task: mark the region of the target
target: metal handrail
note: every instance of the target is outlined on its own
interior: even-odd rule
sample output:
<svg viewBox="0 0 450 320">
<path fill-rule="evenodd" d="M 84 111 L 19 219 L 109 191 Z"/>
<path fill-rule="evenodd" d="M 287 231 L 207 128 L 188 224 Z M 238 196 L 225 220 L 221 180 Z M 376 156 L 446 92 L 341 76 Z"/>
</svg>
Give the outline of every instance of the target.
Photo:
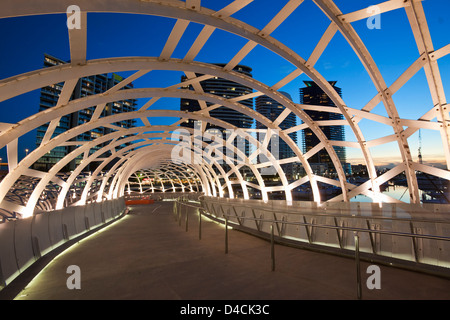
<svg viewBox="0 0 450 320">
<path fill-rule="evenodd" d="M 430 239 L 435 240 L 439 240 L 450 241 L 450 237 L 445 237 L 439 236 L 410 233 L 398 232 L 386 230 L 367 229 L 354 227 L 337 226 L 320 224 L 315 224 L 306 222 L 299 222 L 282 220 L 272 219 L 267 219 L 247 217 L 239 217 L 239 219 L 255 220 L 261 222 L 277 223 L 286 224 L 306 226 L 329 229 L 333 229 L 349 231 L 360 232 L 378 233 L 381 234 L 397 236 L 416 237 Z M 223 215 L 229 217 L 237 217 L 232 215 Z"/>
<path fill-rule="evenodd" d="M 318 217 L 328 217 L 345 218 L 360 219 L 385 220 L 408 221 L 418 222 L 433 223 L 437 223 L 450 224 L 450 220 L 427 219 L 425 218 L 410 218 L 406 217 L 402 218 L 401 217 L 375 216 L 370 216 L 352 215 L 350 216 L 339 213 L 328 213 L 329 211 L 338 210 L 343 213 L 351 212 L 351 210 L 336 208 L 322 208 L 327 211 L 327 213 L 319 212 L 321 213 L 309 212 L 300 212 L 289 209 L 280 208 L 280 212 L 278 213 L 285 214 L 302 215 Z M 238 203 L 240 204 L 236 204 L 237 207 L 255 210 L 267 212 L 271 213 L 275 213 L 279 210 L 274 210 L 263 208 L 256 208 L 249 205 Z M 215 200 L 210 201 L 217 204 L 223 207 L 223 204 Z M 301 208 L 299 209 L 310 210 L 308 209 L 314 210 L 314 208 Z M 430 213 L 421 211 L 415 213 Z M 365 210 L 361 210 L 361 212 L 368 212 Z"/>
<path fill-rule="evenodd" d="M 362 299 L 362 287 L 361 278 L 359 233 L 368 233 L 371 238 L 373 233 L 395 236 L 408 237 L 412 238 L 415 258 L 418 262 L 418 255 L 415 242 L 416 238 L 420 238 L 432 240 L 446 241 L 450 241 L 450 237 L 423 234 L 400 232 L 385 230 L 367 229 L 355 227 L 350 227 L 334 225 L 320 224 L 296 221 L 290 221 L 275 219 L 269 219 L 232 215 L 223 213 L 222 216 L 224 220 L 225 228 L 225 253 L 228 254 L 228 228 L 231 218 L 236 218 L 238 222 L 231 222 L 233 224 L 241 226 L 240 220 L 248 220 L 270 223 L 270 244 L 271 270 L 275 271 L 274 229 L 274 225 L 279 223 L 283 224 L 303 226 L 306 228 L 310 227 L 332 229 L 339 231 L 345 231 L 354 232 L 355 236 L 355 256 L 356 272 L 357 294 L 358 299 Z M 214 216 L 216 220 L 222 218 L 215 213 L 208 213 L 206 209 L 202 206 L 192 205 L 177 199 L 176 204 L 180 203 L 182 205 L 193 208 L 198 209 L 199 217 L 199 239 L 201 239 L 201 227 L 202 215 L 209 216 Z M 178 215 L 178 220 L 181 226 L 181 211 L 177 209 Z M 186 210 L 186 231 L 188 231 L 188 213 Z M 369 219 L 372 217 L 365 217 L 351 216 L 348 218 L 362 218 Z M 279 235 L 282 239 L 284 237 L 279 230 Z M 270 212 L 267 208 L 262 210 Z M 411 223 L 418 220 L 411 220 Z M 304 214 L 296 213 L 299 215 L 306 215 Z M 196 202 L 202 205 L 202 203 Z M 388 218 L 382 218 L 385 220 Z M 372 247 L 373 250 L 373 242 Z"/>
<path fill-rule="evenodd" d="M 437 240 L 450 241 L 450 237 L 446 237 L 433 235 L 399 232 L 387 230 L 368 229 L 355 227 L 337 226 L 336 225 L 318 224 L 314 223 L 290 221 L 274 219 L 269 219 L 239 216 L 227 214 L 223 214 L 224 217 L 242 219 L 247 220 L 251 220 L 261 222 L 276 223 L 305 226 L 320 228 L 340 230 L 345 231 L 362 232 L 375 233 L 387 235 L 420 238 L 428 239 L 433 240 Z M 351 218 L 368 219 L 372 219 L 372 217 L 348 216 L 333 216 L 330 217 L 342 217 Z M 204 210 L 206 212 L 204 208 L 199 206 L 189 205 L 184 202 L 181 202 L 183 205 L 195 208 L 199 208 Z M 421 222 L 420 220 L 408 219 L 404 219 L 407 221 Z M 259 209 L 267 212 L 275 213 L 267 209 Z M 427 222 L 441 223 L 441 221 L 434 221 L 428 220 Z M 391 220 L 391 218 L 384 217 L 383 220 Z M 296 213 L 299 215 L 309 215 L 302 213 Z"/>
</svg>

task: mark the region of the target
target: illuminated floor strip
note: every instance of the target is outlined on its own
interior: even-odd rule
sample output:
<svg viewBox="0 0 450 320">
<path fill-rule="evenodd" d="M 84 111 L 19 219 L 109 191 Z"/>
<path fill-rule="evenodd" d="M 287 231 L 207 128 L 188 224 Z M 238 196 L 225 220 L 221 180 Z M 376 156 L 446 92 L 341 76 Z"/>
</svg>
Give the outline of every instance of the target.
<svg viewBox="0 0 450 320">
<path fill-rule="evenodd" d="M 100 226 L 93 230 L 88 231 L 66 242 L 43 256 L 26 269 L 2 290 L 0 292 L 0 300 L 10 300 L 18 298 L 23 290 L 27 287 L 32 286 L 41 273 L 47 268 L 50 263 L 59 257 L 68 252 L 76 245 L 108 229 L 125 218 L 127 214 L 125 210 L 118 218 L 111 220 L 105 224 Z"/>
</svg>

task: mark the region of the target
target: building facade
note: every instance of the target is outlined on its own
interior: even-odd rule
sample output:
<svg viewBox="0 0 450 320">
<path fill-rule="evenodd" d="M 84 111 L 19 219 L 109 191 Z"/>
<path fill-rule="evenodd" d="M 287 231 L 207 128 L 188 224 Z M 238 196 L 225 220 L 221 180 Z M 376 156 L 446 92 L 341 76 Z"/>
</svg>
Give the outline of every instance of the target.
<svg viewBox="0 0 450 320">
<path fill-rule="evenodd" d="M 300 89 L 300 104 L 313 105 L 337 107 L 324 91 L 313 81 L 304 81 L 306 86 Z M 313 164 L 321 164 L 321 166 L 315 166 L 318 167 L 323 168 L 324 172 L 317 172 L 320 174 L 332 174 L 337 172 L 327 151 L 322 149 L 310 158 L 309 162 Z M 335 125 L 333 126 L 319 126 L 329 140 L 340 141 L 345 141 L 345 128 L 341 125 Z M 315 121 L 343 120 L 343 115 L 339 113 L 305 110 L 306 113 Z M 308 128 L 303 130 L 303 153 L 307 152 L 317 145 L 320 141 L 310 128 Z M 344 147 L 334 146 L 335 151 L 344 168 L 347 168 L 346 163 L 346 151 Z M 340 96 L 342 96 L 342 89 L 336 86 L 336 81 L 331 81 L 329 82 Z"/>
<path fill-rule="evenodd" d="M 255 110 L 271 121 L 275 121 L 285 109 L 283 105 L 277 101 L 265 95 L 264 96 L 260 96 L 255 99 Z M 278 138 L 272 140 L 268 147 L 270 152 L 275 155 L 278 159 L 286 159 L 297 156 L 295 154 L 285 141 L 278 137 Z M 282 131 L 296 126 L 297 122 L 297 118 L 294 113 L 290 113 L 280 124 L 279 126 Z M 293 163 L 286 164 L 282 164 L 281 166 L 283 170 L 288 177 L 292 177 L 293 173 Z M 289 134 L 290 138 L 297 144 L 297 131 Z M 267 127 L 256 121 L 256 129 L 267 129 Z M 292 100 L 292 98 L 287 92 L 280 92 L 289 99 Z M 264 137 L 258 132 L 258 140 L 263 141 Z"/>
<path fill-rule="evenodd" d="M 122 77 L 116 74 L 100 74 L 81 78 L 76 85 L 70 100 L 92 95 L 103 93 L 122 81 Z M 87 122 L 91 119 L 96 107 L 93 106 L 62 117 L 54 131 L 52 138 L 57 136 L 62 133 Z M 65 156 L 76 148 L 76 146 L 60 146 L 55 148 L 42 157 L 33 166 L 36 170 L 47 171 Z M 40 94 L 40 102 L 39 111 L 43 111 L 56 106 L 63 87 L 64 83 L 50 85 L 42 88 Z M 135 111 L 137 103 L 135 99 L 128 99 L 130 100 L 118 101 L 106 105 L 101 115 L 103 117 L 118 113 Z M 111 129 L 103 127 L 84 132 L 72 140 L 76 141 L 89 141 L 109 133 Z M 45 53 L 44 60 L 44 67 L 50 67 L 68 63 Z M 36 139 L 36 143 L 37 147 L 41 145 L 49 124 L 45 124 L 37 128 Z M 125 120 L 114 124 L 124 128 L 130 128 L 135 126 L 135 119 L 131 120 Z M 83 160 L 81 155 L 64 168 L 64 171 L 71 171 Z M 104 145 L 98 145 L 90 149 L 91 154 L 99 149 Z M 122 89 L 130 89 L 134 87 L 131 82 Z M 87 168 L 88 171 L 94 168 Z"/>
<path fill-rule="evenodd" d="M 253 92 L 252 88 L 243 85 L 229 80 L 216 77 L 211 78 L 200 82 L 203 92 L 229 99 L 235 98 L 249 94 Z M 239 128 L 248 129 L 252 128 L 254 123 L 254 119 L 240 112 L 224 106 L 221 106 L 213 110 L 209 111 L 210 116 L 224 121 Z M 200 103 L 196 100 L 186 99 L 182 98 L 180 102 L 180 110 L 183 111 L 195 112 L 201 109 Z M 250 153 L 250 146 L 247 140 L 243 138 L 237 137 L 235 141 L 235 146 L 239 148 L 248 156 Z M 206 129 L 215 134 L 221 134 L 223 139 L 226 139 L 228 132 L 223 128 L 208 123 Z M 242 65 L 238 65 L 232 70 L 246 75 L 252 78 L 252 68 Z M 253 98 L 239 101 L 240 104 L 253 109 Z M 195 128 L 194 120 L 190 119 L 186 122 L 181 124 L 181 126 Z M 191 85 L 183 87 L 184 89 L 195 90 Z M 187 79 L 184 75 L 181 80 L 183 83 Z M 225 64 L 215 64 L 224 68 Z M 205 102 L 208 107 L 213 104 Z M 202 76 L 200 73 L 195 76 Z"/>
</svg>

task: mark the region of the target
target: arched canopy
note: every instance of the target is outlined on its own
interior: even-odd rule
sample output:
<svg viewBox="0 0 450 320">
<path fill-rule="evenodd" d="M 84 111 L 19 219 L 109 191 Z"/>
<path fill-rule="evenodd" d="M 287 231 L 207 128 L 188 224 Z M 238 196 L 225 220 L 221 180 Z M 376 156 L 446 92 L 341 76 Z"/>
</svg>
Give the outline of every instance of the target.
<svg viewBox="0 0 450 320">
<path fill-rule="evenodd" d="M 433 19 L 439 6 L 416 0 L 392 0 L 376 3 L 367 8 L 358 3 L 337 5 L 337 1 L 313 0 L 256 1 L 240 0 L 223 2 L 202 0 L 171 1 L 151 0 L 78 1 L 75 7 L 71 1 L 51 0 L 36 2 L 18 0 L 0 3 L 0 17 L 5 27 L 11 19 L 24 19 L 28 16 L 47 17 L 54 14 L 65 16 L 68 42 L 69 62 L 14 75 L 0 81 L 0 103 L 4 105 L 16 97 L 51 86 L 60 86 L 60 95 L 53 105 L 13 123 L 0 123 L 0 149 L 6 152 L 8 172 L 0 183 L 0 214 L 30 216 L 37 210 L 49 210 L 122 196 L 132 183 L 142 194 L 148 191 L 201 191 L 208 195 L 247 198 L 260 197 L 264 200 L 281 195 L 290 204 L 299 190 L 308 189 L 313 201 L 348 201 L 361 194 L 378 201 L 395 202 L 402 201 L 381 192 L 381 186 L 400 176 L 404 180 L 412 203 L 421 203 L 420 182 L 423 174 L 446 181 L 450 180 L 450 126 L 444 84 L 438 64 L 448 65 L 449 44 L 439 39 L 440 47 L 434 48 L 428 20 Z M 113 14 L 116 21 L 125 16 L 142 16 L 150 28 L 156 28 L 162 39 L 139 39 L 134 46 L 142 46 L 146 40 L 159 52 L 145 55 L 102 56 L 91 59 L 91 34 L 103 41 L 103 36 L 95 33 L 96 22 L 104 13 Z M 383 18 L 395 17 L 408 32 L 411 49 L 398 75 L 385 75 L 385 65 L 395 64 L 392 42 L 399 36 Z M 297 88 L 303 80 L 313 81 L 329 98 L 333 106 L 302 104 L 282 92 L 288 88 Z M 342 50 L 346 64 L 355 65 L 363 80 L 339 93 L 329 77 L 340 77 L 329 64 L 330 57 L 339 57 Z M 73 98 L 79 79 L 110 73 L 127 75 L 109 89 L 94 94 Z M 237 96 L 231 97 L 204 90 L 202 84 L 211 79 L 221 79 L 251 89 Z M 439 138 L 440 167 L 423 157 L 415 139 L 423 134 Z M 425 77 L 421 87 L 430 96 L 408 110 L 404 92 L 422 73 Z M 271 119 L 245 102 L 265 95 L 284 110 Z M 19 139 L 43 126 L 47 129 L 38 147 L 21 158 Z M 223 107 L 256 121 L 257 127 L 240 127 L 214 116 Z M 35 169 L 35 163 L 47 154 L 62 147 L 68 147 L 68 151 L 46 172 Z M 64 132 L 56 131 L 63 118 L 89 109 L 89 118 Z M 114 103 L 128 100 L 139 101 L 136 108 L 117 114 L 108 111 Z M 362 182 L 350 179 L 347 167 L 357 161 L 367 174 Z M 290 157 L 279 159 L 271 140 L 274 135 L 290 149 Z M 313 160 L 319 152 L 328 154 L 330 171 L 319 171 Z M 385 48 L 392 58 L 377 64 L 374 43 Z M 327 133 L 338 125 L 346 129 L 346 140 L 335 140 Z M 317 145 L 306 150 L 299 141 L 306 131 L 316 139 Z M 179 100 L 198 101 L 199 110 L 180 111 Z M 384 160 L 390 162 L 391 154 L 398 160 L 380 170 L 377 149 L 385 150 Z M 233 49 L 225 61 L 215 61 L 225 55 L 215 50 L 217 43 Z M 254 69 L 251 75 L 238 70 L 242 62 Z M 297 125 L 284 126 L 283 122 L 290 116 L 298 120 Z M 330 115 L 326 120 L 314 118 L 312 111 Z M 321 189 L 332 186 L 333 196 L 325 196 Z M 227 132 L 227 136 L 212 134 L 211 127 Z M 169 85 L 163 81 L 162 74 L 176 74 L 178 78 L 168 77 Z M 309 16 L 314 16 L 309 29 L 302 22 Z M 236 147 L 237 140 L 244 141 L 249 150 Z M 379 28 L 390 40 L 376 38 Z M 76 137 L 87 133 L 91 139 L 80 141 Z M 343 148 L 349 151 L 345 160 L 338 151 Z M 64 171 L 69 163 L 77 164 L 71 172 Z M 194 121 L 197 128 L 185 127 L 185 123 Z M 161 106 L 161 101 L 171 101 L 171 106 Z M 136 124 L 129 127 L 120 126 L 124 122 Z M 106 127 L 102 134 L 93 134 Z M 311 49 L 309 53 L 299 43 Z"/>
</svg>

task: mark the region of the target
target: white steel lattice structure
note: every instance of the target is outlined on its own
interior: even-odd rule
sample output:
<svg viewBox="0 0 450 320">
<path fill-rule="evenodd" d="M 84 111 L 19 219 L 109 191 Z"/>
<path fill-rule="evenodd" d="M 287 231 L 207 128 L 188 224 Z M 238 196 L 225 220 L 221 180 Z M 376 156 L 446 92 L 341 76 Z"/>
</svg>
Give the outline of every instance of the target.
<svg viewBox="0 0 450 320">
<path fill-rule="evenodd" d="M 126 193 L 136 192 L 139 194 L 146 194 L 158 192 L 202 192 L 200 178 L 194 169 L 187 165 L 182 163 L 178 164 L 174 164 L 172 161 L 167 163 L 163 164 L 156 169 L 143 169 L 132 174 L 128 179 Z"/>
<path fill-rule="evenodd" d="M 3 212 L 15 212 L 24 217 L 32 215 L 35 209 L 50 210 L 123 196 L 130 177 L 139 170 L 156 177 L 162 173 L 170 180 L 180 181 L 188 168 L 195 173 L 201 186 L 179 183 L 184 188 L 199 190 L 208 195 L 249 198 L 252 189 L 266 201 L 273 192 L 282 192 L 287 202 L 293 201 L 292 190 L 304 185 L 310 186 L 313 202 L 322 203 L 320 184 L 331 185 L 340 190 L 339 194 L 325 201 L 348 201 L 357 195 L 363 194 L 383 203 L 400 201 L 380 192 L 380 185 L 401 174 L 405 176 L 411 203 L 420 204 L 417 171 L 450 181 L 450 123 L 444 87 L 438 63 L 449 57 L 450 44 L 434 48 L 422 0 L 391 0 L 375 4 L 377 10 L 367 10 L 367 4 L 356 4 L 345 14 L 336 0 L 293 0 L 275 1 L 247 0 L 226 1 L 188 0 L 184 1 L 144 0 L 79 1 L 51 0 L 35 2 L 18 0 L 0 2 L 0 18 L 56 14 L 71 16 L 66 9 L 75 3 L 80 9 L 80 28 L 67 28 L 71 63 L 16 75 L 0 81 L 0 102 L 13 98 L 52 84 L 65 83 L 56 106 L 15 123 L 0 123 L 0 148 L 7 148 L 9 172 L 0 183 L 0 207 Z M 89 60 L 88 29 L 90 19 L 96 19 L 95 13 L 112 13 L 164 17 L 172 22 L 158 55 L 107 57 Z M 417 49 L 411 64 L 389 85 L 354 24 L 379 15 L 390 14 L 405 14 Z M 369 90 L 366 102 L 361 105 L 349 105 L 331 86 L 324 71 L 316 70 L 316 64 L 338 35 L 345 40 L 370 79 L 374 92 Z M 194 162 L 188 165 L 170 161 L 173 148 L 180 142 L 173 139 L 173 133 L 188 119 L 202 121 L 202 131 L 208 123 L 233 131 L 234 135 L 224 142 L 243 159 L 245 163 L 237 163 L 227 156 L 225 167 L 213 157 L 209 144 L 187 144 Z M 261 142 L 231 124 L 210 116 L 210 111 L 224 106 L 249 116 L 279 135 L 292 149 L 295 157 L 280 160 L 270 153 L 268 138 Z M 324 30 L 308 56 L 278 39 L 284 23 L 297 19 L 298 14 L 307 14 L 312 7 L 320 19 L 327 18 Z M 419 117 L 411 119 L 400 114 L 393 96 L 419 72 L 425 72 L 426 86 L 433 103 L 424 103 Z M 232 69 L 261 47 L 268 56 L 275 55 L 290 67 L 277 79 L 268 80 L 263 77 L 250 77 Z M 278 91 L 301 76 L 314 81 L 331 99 L 338 108 L 298 104 Z M 420 129 L 436 131 L 440 137 L 445 168 L 438 168 L 422 163 L 413 156 L 410 139 Z M 130 76 L 107 92 L 73 100 L 69 100 L 79 78 L 110 72 L 131 72 Z M 343 166 L 334 150 L 336 146 L 357 149 L 368 172 L 368 180 L 360 185 L 348 182 Z M 225 79 L 253 88 L 253 93 L 230 99 L 204 92 L 199 83 L 214 77 Z M 237 50 L 223 66 L 198 58 L 203 51 L 210 50 L 209 39 L 219 33 L 225 41 L 236 41 Z M 239 101 L 266 95 L 286 108 L 273 122 Z M 187 77 L 187 82 L 176 81 L 168 85 L 122 89 L 125 85 L 161 71 L 176 72 Z M 19 161 L 17 139 L 47 122 L 48 130 L 40 146 Z M 377 172 L 371 149 L 392 143 L 402 160 L 384 173 Z M 52 134 L 63 116 L 89 107 L 96 107 L 90 121 L 59 135 Z M 73 145 L 75 149 L 46 173 L 31 169 L 34 163 L 53 148 L 67 145 Z M 151 107 L 159 100 L 166 98 L 198 100 L 202 109 L 191 113 Z M 148 99 L 137 111 L 101 117 L 106 104 L 126 99 Z M 321 149 L 327 151 L 335 168 L 336 176 L 330 177 L 315 173 L 308 159 Z M 293 132 L 300 132 L 309 127 L 321 142 L 311 150 L 305 153 L 288 135 Z M 323 133 L 323 126 L 345 125 L 346 131 L 354 136 L 353 141 L 332 141 Z M 85 143 L 72 142 L 72 138 L 98 127 L 109 127 L 111 132 Z M 344 121 L 315 121 L 307 114 L 308 109 L 342 114 Z M 390 133 L 367 139 L 365 131 L 365 120 L 390 127 Z M 298 163 L 304 169 L 304 175 L 294 180 L 287 179 L 281 164 Z M 236 135 L 244 136 L 254 148 L 249 157 L 233 147 L 232 142 Z M 188 27 L 193 24 L 202 26 L 182 55 L 174 53 L 187 36 Z M 10 196 L 21 181 L 32 181 L 32 187 L 20 203 Z M 278 185 L 267 185 L 260 171 L 265 166 L 273 166 L 279 177 Z M 258 6 L 263 6 L 272 16 L 252 25 L 253 19 L 247 19 Z M 292 112 L 303 122 L 295 127 L 282 130 L 279 125 Z M 79 155 L 84 159 L 73 172 L 62 175 L 58 172 Z M 125 119 L 139 119 L 143 124 L 126 130 L 114 124 Z M 268 155 L 266 163 L 258 164 L 253 160 L 262 152 Z M 169 117 L 177 120 L 165 126 L 157 122 L 160 117 Z M 85 167 L 92 162 L 100 163 L 93 172 L 85 173 Z M 89 154 L 94 146 L 102 146 L 99 151 Z M 46 196 L 52 185 L 52 201 Z M 267 71 L 276 67 L 267 62 Z M 192 85 L 194 90 L 186 90 L 185 85 Z M 239 185 L 239 195 L 233 190 Z M 300 28 L 291 30 L 295 35 Z"/>
</svg>

